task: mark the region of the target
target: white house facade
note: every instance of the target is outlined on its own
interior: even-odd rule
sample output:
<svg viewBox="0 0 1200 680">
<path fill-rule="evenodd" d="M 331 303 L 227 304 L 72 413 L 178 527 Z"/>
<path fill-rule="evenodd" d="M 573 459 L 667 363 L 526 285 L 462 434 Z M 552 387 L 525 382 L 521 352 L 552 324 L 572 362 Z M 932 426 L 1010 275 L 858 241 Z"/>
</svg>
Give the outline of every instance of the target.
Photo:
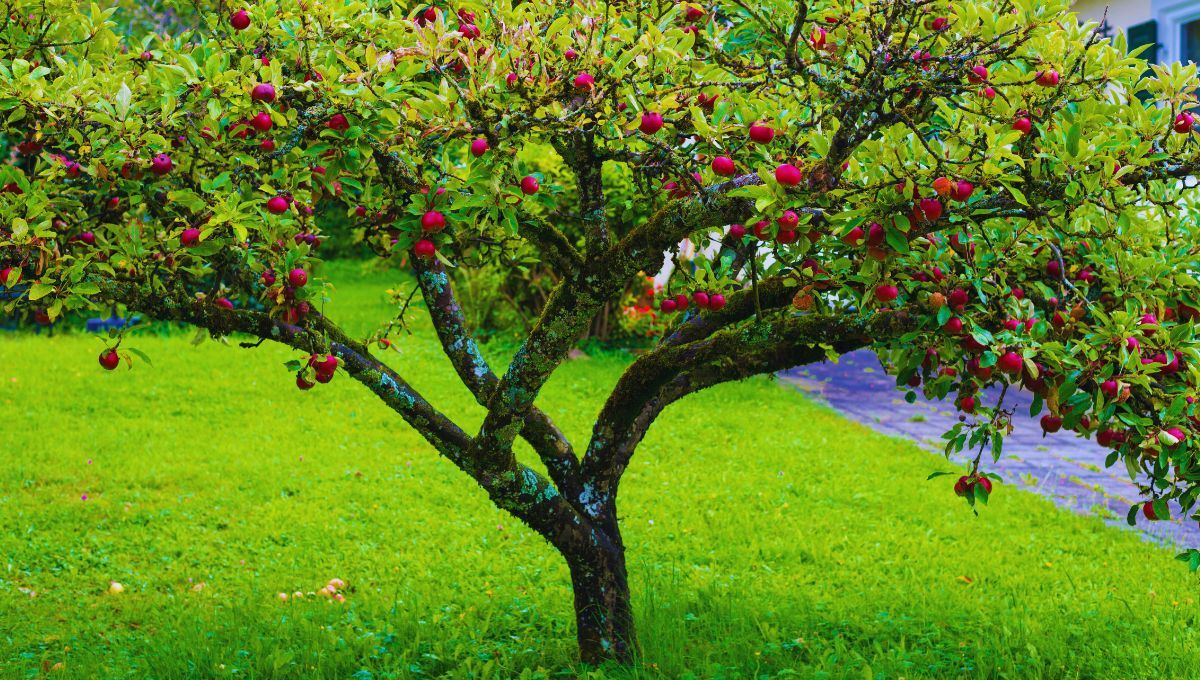
<svg viewBox="0 0 1200 680">
<path fill-rule="evenodd" d="M 1126 32 L 1131 48 L 1150 43 L 1153 47 L 1142 55 L 1151 61 L 1164 62 L 1200 62 L 1200 0 L 1076 0 L 1074 9 L 1082 20 L 1104 21 L 1100 29 L 1113 35 L 1118 31 Z"/>
</svg>

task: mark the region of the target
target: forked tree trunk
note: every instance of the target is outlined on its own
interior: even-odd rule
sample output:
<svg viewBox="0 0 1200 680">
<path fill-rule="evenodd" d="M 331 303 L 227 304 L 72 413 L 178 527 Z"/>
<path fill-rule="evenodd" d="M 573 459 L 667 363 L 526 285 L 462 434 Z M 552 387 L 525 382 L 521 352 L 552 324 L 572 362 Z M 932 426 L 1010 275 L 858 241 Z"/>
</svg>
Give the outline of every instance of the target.
<svg viewBox="0 0 1200 680">
<path fill-rule="evenodd" d="M 623 546 L 597 547 L 582 556 L 567 556 L 574 592 L 578 642 L 582 661 L 588 664 L 597 665 L 605 661 L 632 662 L 636 641 Z"/>
</svg>

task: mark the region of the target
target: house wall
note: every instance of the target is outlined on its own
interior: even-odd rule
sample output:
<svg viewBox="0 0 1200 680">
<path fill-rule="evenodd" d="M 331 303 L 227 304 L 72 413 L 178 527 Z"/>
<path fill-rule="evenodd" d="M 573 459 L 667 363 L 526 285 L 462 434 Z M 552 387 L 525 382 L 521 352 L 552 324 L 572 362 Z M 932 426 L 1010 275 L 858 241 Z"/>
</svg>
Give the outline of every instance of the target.
<svg viewBox="0 0 1200 680">
<path fill-rule="evenodd" d="M 1108 24 L 1113 27 L 1114 31 L 1144 22 L 1152 18 L 1152 9 L 1151 0 L 1078 0 L 1073 4 L 1073 9 L 1081 20 L 1091 20 L 1100 21 L 1105 15 L 1106 7 Z"/>
</svg>

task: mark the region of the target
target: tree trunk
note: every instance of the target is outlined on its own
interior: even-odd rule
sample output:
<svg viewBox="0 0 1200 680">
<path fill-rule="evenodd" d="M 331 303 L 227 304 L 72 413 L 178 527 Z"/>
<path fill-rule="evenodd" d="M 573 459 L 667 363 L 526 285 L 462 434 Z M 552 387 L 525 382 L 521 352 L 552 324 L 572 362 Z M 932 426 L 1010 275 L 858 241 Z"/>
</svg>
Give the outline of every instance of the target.
<svg viewBox="0 0 1200 680">
<path fill-rule="evenodd" d="M 567 556 L 574 591 L 578 641 L 582 662 L 597 665 L 605 661 L 631 662 L 636 643 L 623 546 L 619 545 L 598 547 L 581 556 Z"/>
</svg>

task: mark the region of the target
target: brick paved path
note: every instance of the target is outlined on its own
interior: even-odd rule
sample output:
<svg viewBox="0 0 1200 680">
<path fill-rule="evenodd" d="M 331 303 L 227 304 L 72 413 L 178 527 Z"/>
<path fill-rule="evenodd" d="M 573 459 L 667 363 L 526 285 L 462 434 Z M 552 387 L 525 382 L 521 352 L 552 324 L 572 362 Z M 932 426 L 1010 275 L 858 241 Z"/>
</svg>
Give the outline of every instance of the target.
<svg viewBox="0 0 1200 680">
<path fill-rule="evenodd" d="M 1028 417 L 1030 395 L 1010 390 L 1006 403 L 1016 403 L 1015 432 L 1005 441 L 1002 459 L 986 469 L 999 473 L 1007 482 L 1048 496 L 1060 505 L 1084 514 L 1097 514 L 1111 524 L 1130 529 L 1125 520 L 1130 505 L 1138 501 L 1137 489 L 1130 481 L 1122 463 L 1106 469 L 1103 462 L 1107 451 L 1094 443 L 1065 432 L 1043 438 L 1037 418 Z M 950 402 L 929 402 L 919 395 L 915 404 L 904 402 L 904 393 L 896 388 L 894 379 L 883 372 L 874 354 L 865 349 L 843 356 L 837 365 L 829 362 L 796 368 L 780 374 L 781 379 L 824 401 L 848 417 L 885 433 L 904 436 L 939 454 L 945 450 L 941 436 L 958 418 Z M 1196 522 L 1179 520 L 1152 522 L 1141 520 L 1135 529 L 1154 541 L 1188 547 L 1200 547 L 1200 530 Z M 998 397 L 998 392 L 992 394 L 991 403 Z M 1176 506 L 1172 515 L 1180 514 Z"/>
</svg>

